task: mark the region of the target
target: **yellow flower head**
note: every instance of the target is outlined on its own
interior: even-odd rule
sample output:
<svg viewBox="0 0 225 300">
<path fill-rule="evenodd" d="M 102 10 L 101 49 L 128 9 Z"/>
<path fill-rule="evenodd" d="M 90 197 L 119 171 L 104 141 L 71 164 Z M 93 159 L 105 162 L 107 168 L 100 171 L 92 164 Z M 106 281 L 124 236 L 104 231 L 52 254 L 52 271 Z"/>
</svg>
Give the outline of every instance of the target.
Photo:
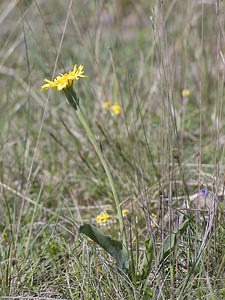
<svg viewBox="0 0 225 300">
<path fill-rule="evenodd" d="M 152 213 L 151 216 L 152 223 L 152 227 L 155 228 L 157 225 L 157 215 L 154 213 Z"/>
<path fill-rule="evenodd" d="M 129 210 L 127 209 L 123 209 L 122 212 L 123 217 L 127 216 L 129 212 Z"/>
<path fill-rule="evenodd" d="M 153 213 L 151 215 L 152 220 L 153 219 L 157 219 L 157 215 Z"/>
<path fill-rule="evenodd" d="M 51 81 L 47 79 L 45 79 L 46 84 L 42 85 L 41 88 L 42 90 L 46 90 L 51 88 L 55 88 L 59 91 L 60 91 L 68 87 L 71 87 L 73 83 L 73 81 L 76 81 L 80 79 L 78 78 L 88 77 L 82 74 L 85 72 L 83 70 L 84 66 L 80 65 L 77 69 L 77 65 L 74 65 L 74 66 L 73 70 L 72 70 L 67 73 L 58 75 L 58 76 Z"/>
<path fill-rule="evenodd" d="M 122 110 L 121 105 L 120 107 L 119 103 L 115 102 L 111 107 L 112 114 L 117 116 L 121 114 Z"/>
<path fill-rule="evenodd" d="M 182 97 L 189 97 L 190 95 L 190 90 L 186 89 L 183 89 L 182 92 Z"/>
<path fill-rule="evenodd" d="M 101 225 L 104 224 L 106 224 L 107 223 L 109 219 L 109 215 L 105 212 L 101 212 L 100 214 L 96 216 L 96 222 Z"/>
<path fill-rule="evenodd" d="M 111 105 L 109 100 L 107 98 L 103 103 L 103 108 L 107 110 L 109 110 Z"/>
</svg>

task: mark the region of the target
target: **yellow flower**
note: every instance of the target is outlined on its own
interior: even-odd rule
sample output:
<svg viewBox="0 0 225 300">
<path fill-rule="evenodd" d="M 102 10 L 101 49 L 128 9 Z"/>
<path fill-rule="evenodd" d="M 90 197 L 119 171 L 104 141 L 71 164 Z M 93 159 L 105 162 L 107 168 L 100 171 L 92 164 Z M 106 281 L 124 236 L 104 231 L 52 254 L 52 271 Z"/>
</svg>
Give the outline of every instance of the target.
<svg viewBox="0 0 225 300">
<path fill-rule="evenodd" d="M 42 85 L 41 88 L 42 90 L 46 90 L 51 88 L 55 88 L 59 91 L 60 91 L 68 87 L 71 87 L 73 83 L 73 81 L 76 81 L 80 79 L 78 78 L 88 77 L 82 74 L 85 72 L 83 70 L 84 66 L 80 65 L 77 69 L 77 65 L 74 65 L 74 66 L 73 70 L 72 70 L 67 73 L 58 75 L 58 76 L 51 81 L 47 79 L 45 79 L 46 84 Z"/>
<path fill-rule="evenodd" d="M 111 107 L 112 114 L 117 116 L 121 114 L 122 110 L 121 105 L 120 107 L 119 103 L 115 102 Z"/>
<path fill-rule="evenodd" d="M 102 216 L 102 221 L 103 223 L 107 223 L 109 219 L 109 215 L 107 213 L 103 213 Z"/>
<path fill-rule="evenodd" d="M 129 211 L 128 209 L 124 209 L 123 211 L 122 209 L 122 213 L 123 217 L 127 216 Z"/>
<path fill-rule="evenodd" d="M 157 215 L 153 213 L 152 212 L 151 217 L 152 219 L 156 220 L 157 219 Z"/>
<path fill-rule="evenodd" d="M 96 222 L 101 225 L 104 224 L 106 224 L 107 223 L 109 219 L 109 215 L 105 212 L 101 212 L 100 214 L 96 216 Z"/>
<path fill-rule="evenodd" d="M 157 223 L 157 215 L 153 213 L 151 215 L 152 227 L 154 228 L 158 226 Z"/>
<path fill-rule="evenodd" d="M 182 97 L 189 97 L 190 95 L 190 90 L 186 89 L 183 89 L 182 92 Z"/>
<path fill-rule="evenodd" d="M 99 224 L 101 224 L 102 220 L 101 215 L 97 215 L 96 218 L 96 222 Z"/>
<path fill-rule="evenodd" d="M 103 108 L 107 110 L 109 110 L 111 105 L 109 100 L 107 98 L 103 103 Z"/>
</svg>

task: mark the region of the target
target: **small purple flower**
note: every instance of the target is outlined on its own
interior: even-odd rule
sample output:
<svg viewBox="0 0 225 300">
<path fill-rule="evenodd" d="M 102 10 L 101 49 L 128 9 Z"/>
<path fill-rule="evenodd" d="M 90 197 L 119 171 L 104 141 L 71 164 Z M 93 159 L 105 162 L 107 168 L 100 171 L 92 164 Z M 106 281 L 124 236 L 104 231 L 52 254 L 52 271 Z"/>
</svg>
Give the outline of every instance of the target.
<svg viewBox="0 0 225 300">
<path fill-rule="evenodd" d="M 199 191 L 199 195 L 202 197 L 206 197 L 207 196 L 209 191 L 208 190 L 207 188 L 203 187 L 201 187 Z"/>
</svg>

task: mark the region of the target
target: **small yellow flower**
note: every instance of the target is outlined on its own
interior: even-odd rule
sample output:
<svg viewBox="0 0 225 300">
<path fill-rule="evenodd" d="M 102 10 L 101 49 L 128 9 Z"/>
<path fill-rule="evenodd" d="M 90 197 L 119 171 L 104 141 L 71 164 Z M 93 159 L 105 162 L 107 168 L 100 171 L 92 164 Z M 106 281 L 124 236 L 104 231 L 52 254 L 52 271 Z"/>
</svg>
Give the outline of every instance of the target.
<svg viewBox="0 0 225 300">
<path fill-rule="evenodd" d="M 99 224 L 101 224 L 102 220 L 101 215 L 97 215 L 96 218 L 96 222 Z"/>
<path fill-rule="evenodd" d="M 109 219 L 109 215 L 107 213 L 103 213 L 102 216 L 102 221 L 103 223 L 107 223 Z"/>
<path fill-rule="evenodd" d="M 112 114 L 117 116 L 121 114 L 122 110 L 121 105 L 120 107 L 119 103 L 115 102 L 111 107 Z"/>
<path fill-rule="evenodd" d="M 109 110 L 111 106 L 110 102 L 107 98 L 103 103 L 103 107 L 104 109 Z"/>
<path fill-rule="evenodd" d="M 107 223 L 109 219 L 109 215 L 105 212 L 101 212 L 100 214 L 96 216 L 96 222 L 101 225 L 104 224 L 106 224 Z"/>
<path fill-rule="evenodd" d="M 127 216 L 129 212 L 129 210 L 127 209 L 123 209 L 122 212 L 123 217 Z"/>
<path fill-rule="evenodd" d="M 157 219 L 157 215 L 153 213 L 152 212 L 151 217 L 152 219 L 156 220 Z"/>
<path fill-rule="evenodd" d="M 190 90 L 186 89 L 183 89 L 182 92 L 182 97 L 189 97 L 190 95 Z"/>
<path fill-rule="evenodd" d="M 154 228 L 158 226 L 157 223 L 157 215 L 154 213 L 151 214 L 152 227 Z"/>
<path fill-rule="evenodd" d="M 58 76 L 51 81 L 47 79 L 43 80 L 47 83 L 41 86 L 42 91 L 43 90 L 46 90 L 51 88 L 55 88 L 59 91 L 60 91 L 68 87 L 71 87 L 73 83 L 73 81 L 77 81 L 80 78 L 86 77 L 84 74 L 83 76 L 84 70 L 83 71 L 84 66 L 80 65 L 77 69 L 77 65 L 74 65 L 74 66 L 73 70 L 72 70 L 67 73 L 58 75 Z"/>
</svg>

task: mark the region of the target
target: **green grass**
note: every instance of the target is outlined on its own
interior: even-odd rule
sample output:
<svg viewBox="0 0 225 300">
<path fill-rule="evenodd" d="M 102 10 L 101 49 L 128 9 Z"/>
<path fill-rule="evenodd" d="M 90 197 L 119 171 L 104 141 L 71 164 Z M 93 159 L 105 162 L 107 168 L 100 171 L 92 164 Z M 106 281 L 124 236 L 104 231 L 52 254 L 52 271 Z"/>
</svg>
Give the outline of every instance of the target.
<svg viewBox="0 0 225 300">
<path fill-rule="evenodd" d="M 219 0 L 216 4 L 199 1 L 122 0 L 118 1 L 34 1 L 30 0 L 10 1 L 2 0 L 0 4 L 0 188 L 0 299 L 7 299 L 215 299 L 225 299 L 225 243 L 224 198 L 223 193 L 225 170 L 224 142 L 225 130 L 224 115 L 225 111 L 224 78 L 225 62 L 223 57 L 225 46 L 224 15 L 225 3 Z M 127 275 L 118 270 L 116 263 L 103 249 L 79 232 L 80 225 L 87 223 L 95 225 L 105 234 L 121 241 L 118 219 L 110 186 L 101 164 L 85 132 L 62 93 L 40 91 L 44 80 L 72 68 L 75 63 L 85 65 L 85 73 L 88 77 L 75 83 L 75 88 L 81 99 L 81 108 L 110 167 L 123 209 L 128 208 L 130 213 L 124 218 L 130 253 L 132 274 Z M 137 279 L 138 269 L 143 262 L 145 242 L 151 236 L 152 246 L 151 250 L 152 260 L 147 278 L 141 281 Z M 212 208 L 200 207 L 193 194 L 197 195 L 202 184 L 210 191 Z M 116 117 L 101 107 L 105 99 L 119 102 L 124 112 Z M 95 218 L 102 210 L 110 214 L 110 221 L 104 226 L 97 225 Z M 190 96 L 185 99 L 180 96 L 183 88 L 190 89 Z M 156 227 L 151 218 L 152 212 L 157 215 Z"/>
</svg>

